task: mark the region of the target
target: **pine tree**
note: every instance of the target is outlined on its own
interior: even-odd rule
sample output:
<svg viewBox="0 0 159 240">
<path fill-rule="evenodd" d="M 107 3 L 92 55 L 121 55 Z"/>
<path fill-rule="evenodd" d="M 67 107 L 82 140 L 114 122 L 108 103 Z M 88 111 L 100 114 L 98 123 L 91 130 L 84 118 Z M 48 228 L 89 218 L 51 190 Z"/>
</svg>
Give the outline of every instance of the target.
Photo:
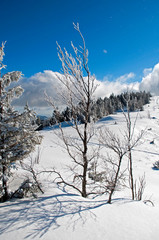
<svg viewBox="0 0 159 240">
<path fill-rule="evenodd" d="M 3 63 L 4 51 L 4 44 L 3 42 L 0 48 L 0 178 L 2 185 L 2 193 L 1 201 L 5 201 L 9 198 L 8 183 L 8 179 L 13 165 L 17 160 L 21 160 L 25 157 L 32 151 L 34 150 L 35 145 L 40 143 L 40 138 L 35 131 L 35 125 L 32 124 L 35 122 L 35 114 L 29 109 L 27 105 L 25 106 L 23 114 L 18 112 L 19 111 L 15 111 L 11 104 L 14 98 L 19 98 L 23 92 L 23 90 L 20 85 L 15 87 L 9 88 L 9 87 L 12 82 L 17 82 L 21 76 L 21 72 L 17 71 L 7 73 L 2 76 L 1 74 L 1 70 L 6 67 Z"/>
</svg>

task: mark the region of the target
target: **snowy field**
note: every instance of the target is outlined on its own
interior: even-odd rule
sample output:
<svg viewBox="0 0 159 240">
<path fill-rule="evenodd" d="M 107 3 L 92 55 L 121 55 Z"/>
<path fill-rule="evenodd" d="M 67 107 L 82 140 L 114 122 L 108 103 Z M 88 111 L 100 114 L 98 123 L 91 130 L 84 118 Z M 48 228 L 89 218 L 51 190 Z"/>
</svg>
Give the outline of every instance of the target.
<svg viewBox="0 0 159 240">
<path fill-rule="evenodd" d="M 116 192 L 113 196 L 112 204 L 107 204 L 108 196 L 104 195 L 93 198 L 84 199 L 76 192 L 72 190 L 68 192 L 63 191 L 52 182 L 52 175 L 44 174 L 40 177 L 45 194 L 39 194 L 37 198 L 29 198 L 14 200 L 0 204 L 0 239 L 3 240 L 13 239 L 18 240 L 26 239 L 59 240 L 139 240 L 159 240 L 159 170 L 153 170 L 153 163 L 159 160 L 159 102 L 157 97 L 153 97 L 150 104 L 144 107 L 144 111 L 139 112 L 135 130 L 137 133 L 147 128 L 145 135 L 143 136 L 142 143 L 133 149 L 133 157 L 134 177 L 137 178 L 145 173 L 146 187 L 144 192 L 142 201 L 132 201 L 130 189 L 125 187 Z M 36 167 L 40 169 L 50 169 L 56 166 L 56 169 L 61 170 L 66 174 L 65 167 L 70 161 L 67 153 L 62 150 L 53 129 L 47 129 L 40 132 L 44 137 L 40 149 L 40 163 Z M 124 116 L 121 112 L 102 119 L 96 124 L 96 128 L 107 126 L 112 130 L 121 134 L 125 126 Z M 17 183 L 23 182 L 20 168 L 15 174 L 13 181 L 11 183 L 11 188 L 16 188 Z M 71 135 L 73 134 L 71 126 L 64 129 Z M 136 118 L 136 113 L 131 113 L 132 120 Z M 96 144 L 96 138 L 91 144 Z M 153 140 L 155 144 L 150 144 Z"/>
</svg>

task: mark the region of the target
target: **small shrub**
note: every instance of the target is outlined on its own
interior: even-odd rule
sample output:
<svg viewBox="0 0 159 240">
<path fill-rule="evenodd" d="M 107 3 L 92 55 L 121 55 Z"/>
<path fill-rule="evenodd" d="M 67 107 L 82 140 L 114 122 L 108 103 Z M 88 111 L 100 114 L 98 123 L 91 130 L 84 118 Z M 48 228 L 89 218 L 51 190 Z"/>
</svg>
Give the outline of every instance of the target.
<svg viewBox="0 0 159 240">
<path fill-rule="evenodd" d="M 36 183 L 29 180 L 29 178 L 25 180 L 24 180 L 20 187 L 13 193 L 12 192 L 11 198 L 19 198 L 28 197 L 32 196 L 36 198 L 37 197 L 36 193 L 40 190 L 39 189 Z"/>
<path fill-rule="evenodd" d="M 135 200 L 140 201 L 141 201 L 143 196 L 144 190 L 146 186 L 145 174 L 141 177 L 139 177 L 138 182 L 136 179 L 134 186 L 134 190 Z"/>
<path fill-rule="evenodd" d="M 157 161 L 153 164 L 153 169 L 159 170 L 159 160 Z"/>
</svg>

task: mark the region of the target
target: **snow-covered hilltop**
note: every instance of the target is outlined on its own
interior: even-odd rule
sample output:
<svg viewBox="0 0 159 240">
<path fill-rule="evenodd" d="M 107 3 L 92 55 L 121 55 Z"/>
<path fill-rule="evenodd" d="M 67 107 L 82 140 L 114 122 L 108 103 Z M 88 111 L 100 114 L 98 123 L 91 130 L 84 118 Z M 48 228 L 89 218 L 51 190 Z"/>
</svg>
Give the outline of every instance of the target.
<svg viewBox="0 0 159 240">
<path fill-rule="evenodd" d="M 107 204 L 108 196 L 104 194 L 95 198 L 91 197 L 86 198 L 82 198 L 78 192 L 74 190 L 65 191 L 53 182 L 54 176 L 48 173 L 40 174 L 39 179 L 45 194 L 38 193 L 36 198 L 31 197 L 22 199 L 14 200 L 0 204 L 0 239 L 6 240 L 11 239 L 19 240 L 24 239 L 69 240 L 67 239 L 76 240 L 99 240 L 103 239 L 114 240 L 150 240 L 148 239 L 158 240 L 159 230 L 158 226 L 159 212 L 159 193 L 158 189 L 159 171 L 152 168 L 153 164 L 159 160 L 159 101 L 158 97 L 153 97 L 150 103 L 144 107 L 144 111 L 139 112 L 135 128 L 136 134 L 146 129 L 146 131 L 142 138 L 140 143 L 132 151 L 134 175 L 135 179 L 145 175 L 146 186 L 141 201 L 131 201 L 131 193 L 127 183 L 116 191 L 112 198 L 112 204 Z M 36 151 L 40 153 L 40 162 L 34 166 L 36 170 L 53 169 L 54 166 L 58 171 L 62 171 L 65 176 L 72 178 L 66 167 L 70 162 L 70 158 L 67 153 L 61 147 L 61 143 L 56 134 L 54 133 L 55 129 L 47 128 L 40 133 L 43 135 L 43 140 L 39 150 Z M 118 112 L 102 119 L 95 124 L 96 129 L 107 127 L 122 137 L 123 131 L 126 123 L 122 112 Z M 20 167 L 15 173 L 12 180 L 11 186 L 16 188 L 24 175 Z M 72 137 L 74 133 L 71 127 L 67 125 L 63 130 Z M 97 144 L 97 138 L 95 138 L 89 143 L 93 146 Z M 131 114 L 132 123 L 136 118 L 137 112 Z M 127 160 L 123 164 L 123 169 L 127 167 Z M 28 164 L 29 158 L 24 161 Z M 127 179 L 128 172 L 124 174 Z M 34 153 L 32 158 L 38 155 Z"/>
</svg>

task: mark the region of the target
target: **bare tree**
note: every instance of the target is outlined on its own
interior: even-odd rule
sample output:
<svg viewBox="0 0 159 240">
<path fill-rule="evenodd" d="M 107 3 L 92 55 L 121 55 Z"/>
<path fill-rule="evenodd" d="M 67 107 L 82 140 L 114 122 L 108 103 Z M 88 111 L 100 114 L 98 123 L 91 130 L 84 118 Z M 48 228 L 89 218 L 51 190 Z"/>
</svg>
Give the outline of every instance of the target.
<svg viewBox="0 0 159 240">
<path fill-rule="evenodd" d="M 127 143 L 128 160 L 129 162 L 129 182 L 132 196 L 132 200 L 136 199 L 135 198 L 135 187 L 134 183 L 133 168 L 132 150 L 138 144 L 142 137 L 145 132 L 145 130 L 141 131 L 137 137 L 134 136 L 135 129 L 138 115 L 138 113 L 133 124 L 132 123 L 130 113 L 130 95 L 127 91 L 127 95 L 124 99 L 126 103 L 126 111 L 124 111 L 123 107 L 121 107 L 123 112 L 124 118 L 125 116 L 126 126 L 126 130 L 124 133 L 125 142 Z"/>
<path fill-rule="evenodd" d="M 15 198 L 13 197 L 20 198 L 21 198 L 25 196 L 29 193 L 35 197 L 36 197 L 36 192 L 40 191 L 43 195 L 44 193 L 44 191 L 43 191 L 41 182 L 39 180 L 39 175 L 45 171 L 39 171 L 36 166 L 40 161 L 40 148 L 38 147 L 36 155 L 34 157 L 30 154 L 28 158 L 24 163 L 24 161 L 20 161 L 19 164 L 20 169 L 23 171 L 23 175 L 24 179 L 20 186 L 12 193 L 10 198 Z"/>
<path fill-rule="evenodd" d="M 126 110 L 125 112 L 123 107 L 121 107 L 125 118 L 126 124 L 126 130 L 121 132 L 121 136 L 120 137 L 112 131 L 111 132 L 108 128 L 102 129 L 100 130 L 100 134 L 99 141 L 102 146 L 106 148 L 106 153 L 108 149 L 111 152 L 104 157 L 105 161 L 105 163 L 106 167 L 108 162 L 110 167 L 109 171 L 111 172 L 111 177 L 109 173 L 106 177 L 107 181 L 106 181 L 109 191 L 109 198 L 108 203 L 111 203 L 112 196 L 119 182 L 122 178 L 123 177 L 123 173 L 121 171 L 121 167 L 122 161 L 124 156 L 128 156 L 128 161 L 129 179 L 129 183 L 133 200 L 142 198 L 143 192 L 145 185 L 144 179 L 143 178 L 139 179 L 139 183 L 137 187 L 136 179 L 134 183 L 133 168 L 132 149 L 138 144 L 142 137 L 145 132 L 145 130 L 141 131 L 136 137 L 135 134 L 135 130 L 137 119 L 137 115 L 133 124 L 132 123 L 130 113 L 130 109 L 129 105 L 130 99 L 130 95 L 128 94 L 127 100 L 125 97 L 124 99 L 126 102 Z M 109 176 L 109 180 L 108 181 L 108 176 Z"/>
<path fill-rule="evenodd" d="M 127 147 L 125 143 L 115 134 L 107 128 L 105 128 L 100 130 L 100 134 L 99 139 L 100 144 L 106 149 L 107 154 L 103 156 L 104 161 L 106 169 L 106 173 L 104 182 L 106 183 L 107 192 L 109 193 L 108 203 L 111 203 L 112 199 L 112 195 L 113 195 L 117 187 L 122 180 L 123 182 L 125 169 L 124 171 L 121 171 L 121 167 L 123 158 L 126 154 L 127 152 Z M 109 154 L 108 152 L 109 150 Z"/>
<path fill-rule="evenodd" d="M 43 188 L 42 190 L 41 184 L 38 179 L 38 176 L 41 172 L 36 169 L 35 166 L 37 164 L 39 164 L 40 160 L 40 150 L 38 147 L 37 155 L 34 157 L 33 157 L 30 155 L 27 162 L 23 162 L 21 161 L 20 163 L 21 167 L 24 171 L 28 172 L 27 179 L 32 178 L 31 183 L 33 183 L 41 193 L 44 193 Z"/>
<path fill-rule="evenodd" d="M 62 141 L 67 152 L 72 160 L 73 164 L 70 168 L 73 175 L 73 179 L 72 183 L 65 180 L 61 173 L 55 171 L 58 176 L 58 182 L 64 184 L 77 190 L 83 197 L 87 197 L 89 193 L 87 191 L 87 177 L 89 165 L 98 155 L 98 151 L 89 151 L 90 147 L 89 143 L 92 138 L 94 134 L 94 130 L 93 125 L 90 118 L 94 92 L 96 91 L 95 77 L 90 75 L 90 71 L 88 65 L 88 51 L 86 47 L 84 38 L 81 32 L 78 23 L 76 26 L 74 23 L 74 27 L 80 35 L 82 41 L 82 45 L 78 48 L 71 43 L 73 51 L 74 56 L 68 53 L 66 49 L 62 50 L 59 44 L 57 43 L 59 60 L 61 60 L 63 72 L 63 75 L 57 74 L 57 78 L 62 85 L 61 94 L 59 93 L 64 104 L 68 106 L 71 110 L 72 114 L 71 122 L 67 122 L 74 130 L 76 134 L 76 138 L 66 134 L 59 121 L 58 118 L 56 119 L 59 124 L 60 131 L 60 135 L 58 134 Z M 46 95 L 47 100 L 56 110 L 56 107 L 52 99 Z M 81 115 L 83 124 L 81 124 Z"/>
</svg>

